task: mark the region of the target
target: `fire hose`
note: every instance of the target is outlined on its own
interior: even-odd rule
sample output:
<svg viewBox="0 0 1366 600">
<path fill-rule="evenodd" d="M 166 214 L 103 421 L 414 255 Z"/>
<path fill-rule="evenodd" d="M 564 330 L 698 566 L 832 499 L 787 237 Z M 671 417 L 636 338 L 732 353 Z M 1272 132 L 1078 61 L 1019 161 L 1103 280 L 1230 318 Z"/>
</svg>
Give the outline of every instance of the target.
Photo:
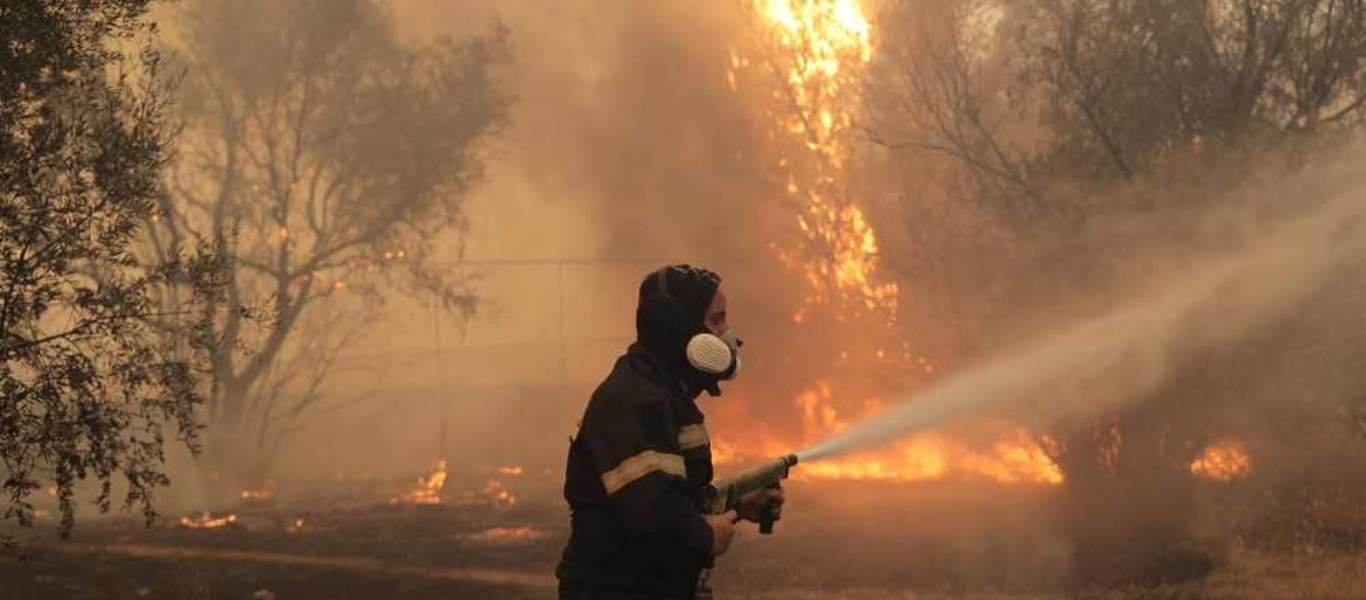
<svg viewBox="0 0 1366 600">
<path fill-rule="evenodd" d="M 736 508 L 741 498 L 753 492 L 766 489 L 778 489 L 781 485 L 781 481 L 788 477 L 790 469 L 798 463 L 798 456 L 794 453 L 764 463 L 741 473 L 737 476 L 712 483 L 704 488 L 702 500 L 707 511 L 712 514 L 720 514 Z M 708 584 L 711 568 L 707 567 L 700 573 L 695 600 L 711 600 L 713 595 Z M 759 532 L 765 535 L 772 534 L 777 517 L 769 511 L 760 519 Z"/>
</svg>

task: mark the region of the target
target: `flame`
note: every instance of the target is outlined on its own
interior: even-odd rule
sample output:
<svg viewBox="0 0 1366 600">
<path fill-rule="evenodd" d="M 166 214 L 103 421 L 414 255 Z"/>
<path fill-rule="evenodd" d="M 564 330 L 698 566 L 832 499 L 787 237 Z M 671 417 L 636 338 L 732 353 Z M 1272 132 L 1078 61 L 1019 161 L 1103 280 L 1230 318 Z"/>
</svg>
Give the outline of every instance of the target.
<svg viewBox="0 0 1366 600">
<path fill-rule="evenodd" d="M 240 492 L 240 498 L 244 500 L 270 500 L 273 496 L 273 491 L 266 489 L 245 489 Z"/>
<path fill-rule="evenodd" d="M 1201 456 L 1191 463 L 1190 468 L 1191 473 L 1201 478 L 1216 481 L 1227 481 L 1245 477 L 1251 472 L 1251 460 L 1242 443 L 1235 439 L 1225 439 L 1212 444 L 1205 449 Z"/>
<path fill-rule="evenodd" d="M 796 474 L 803 477 L 845 479 L 868 479 L 902 481 L 926 481 L 946 479 L 987 481 L 1010 484 L 1059 484 L 1063 479 L 1061 471 L 1026 431 L 1011 427 L 984 448 L 978 448 L 940 433 L 932 432 L 918 435 L 896 444 L 891 449 L 868 455 L 856 455 L 845 459 L 813 463 L 800 469 Z"/>
<path fill-rule="evenodd" d="M 237 516 L 231 513 L 220 517 L 215 517 L 207 511 L 196 517 L 187 515 L 180 517 L 179 524 L 183 527 L 191 529 L 213 529 L 225 527 L 236 522 Z"/>
<path fill-rule="evenodd" d="M 938 432 L 928 432 L 913 436 L 884 449 L 801 465 L 794 473 L 795 478 L 826 479 L 870 479 L 910 482 L 946 479 L 987 481 L 1012 484 L 1059 484 L 1063 479 L 1062 473 L 1031 434 L 1022 428 L 1006 423 L 983 423 L 979 435 L 988 441 L 972 443 Z M 827 380 L 818 380 L 811 388 L 796 395 L 792 401 L 801 419 L 800 435 L 778 435 L 768 431 L 755 436 L 743 433 L 725 438 L 744 441 L 743 448 L 713 439 L 713 463 L 720 465 L 743 462 L 749 459 L 781 455 L 839 432 L 854 422 L 872 417 L 885 408 L 884 402 L 876 398 L 865 401 L 861 413 L 850 419 L 833 405 L 833 385 Z M 719 418 L 729 420 L 736 415 L 722 414 Z M 753 421 L 746 417 L 735 421 Z"/>
<path fill-rule="evenodd" d="M 448 501 L 443 498 L 443 491 L 447 483 L 448 463 L 444 459 L 439 461 L 430 475 L 418 479 L 414 487 L 392 502 L 425 505 L 436 505 Z M 515 505 L 518 501 L 516 494 L 506 488 L 500 480 L 492 477 L 487 480 L 482 488 L 467 489 L 456 494 L 452 493 L 447 495 L 451 505 L 492 505 L 505 507 Z M 524 474 L 524 469 L 519 466 L 502 466 L 495 470 L 498 474 L 516 476 Z"/>
<path fill-rule="evenodd" d="M 880 242 L 851 182 L 850 167 L 854 151 L 852 135 L 862 117 L 862 83 L 874 51 L 873 28 L 858 0 L 752 0 L 759 61 L 766 77 L 758 77 L 768 132 L 785 152 L 777 162 L 785 195 L 799 207 L 795 216 L 796 245 L 770 244 L 781 261 L 800 276 L 810 291 L 790 318 L 799 327 L 828 315 L 840 323 L 868 318 L 875 324 L 892 325 L 897 310 L 898 286 L 879 277 Z M 937 432 L 924 433 L 877 452 L 804 465 L 795 472 L 795 477 L 878 479 L 914 481 L 948 478 L 982 479 L 1010 483 L 1056 484 L 1063 479 L 1060 471 L 1029 433 L 1010 424 L 992 424 L 985 442 L 968 443 Z M 822 439 L 882 410 L 883 402 L 875 396 L 855 405 L 833 403 L 832 382 L 822 379 L 791 399 L 800 420 L 801 432 L 753 434 L 753 418 L 735 419 L 751 429 L 713 441 L 713 461 L 718 464 L 779 455 Z M 891 351 L 879 347 L 841 351 L 838 364 L 875 364 L 931 376 L 938 366 L 921 357 L 914 363 L 909 343 Z M 732 48 L 725 78 L 738 93 L 742 71 L 751 66 L 751 58 Z"/>
<path fill-rule="evenodd" d="M 489 479 L 486 484 L 483 490 L 483 495 L 497 506 L 511 506 L 517 503 L 517 497 L 510 491 L 504 488 L 501 482 L 496 479 Z"/>
<path fill-rule="evenodd" d="M 753 6 L 765 26 L 759 33 L 772 56 L 764 62 L 776 82 L 766 95 L 772 101 L 765 109 L 775 137 L 784 136 L 800 149 L 798 155 L 781 159 L 778 166 L 787 170 L 785 192 L 801 202 L 795 222 L 804 239 L 796 249 L 775 248 L 780 259 L 803 276 L 813 290 L 806 300 L 808 305 L 835 303 L 861 311 L 876 311 L 889 317 L 896 313 L 897 285 L 877 282 L 879 246 L 871 224 L 850 193 L 847 171 L 850 154 L 848 135 L 859 119 L 861 77 L 872 56 L 871 26 L 856 0 L 756 0 Z M 749 66 L 749 60 L 733 50 L 726 76 L 733 89 L 738 86 L 737 70 Z M 791 318 L 800 325 L 807 317 L 801 309 Z"/>
<path fill-rule="evenodd" d="M 418 478 L 415 487 L 397 498 L 394 502 L 428 505 L 441 503 L 441 494 L 447 478 L 447 461 L 443 459 L 438 462 L 430 476 Z"/>
</svg>

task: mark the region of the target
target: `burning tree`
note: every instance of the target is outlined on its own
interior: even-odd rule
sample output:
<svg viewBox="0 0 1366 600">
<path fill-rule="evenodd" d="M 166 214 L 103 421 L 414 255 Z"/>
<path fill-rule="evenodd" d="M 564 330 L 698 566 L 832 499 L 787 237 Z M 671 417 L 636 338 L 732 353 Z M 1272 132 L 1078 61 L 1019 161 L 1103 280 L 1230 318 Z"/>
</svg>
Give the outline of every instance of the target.
<svg viewBox="0 0 1366 600">
<path fill-rule="evenodd" d="M 779 248 L 779 255 L 811 285 L 806 304 L 793 317 L 801 324 L 812 307 L 828 306 L 834 314 L 855 317 L 868 312 L 884 319 L 895 317 L 897 292 L 896 283 L 880 281 L 877 272 L 880 259 L 876 235 L 851 183 L 849 171 L 855 127 L 861 106 L 861 86 L 864 67 L 872 59 L 871 26 L 858 3 L 851 1 L 781 1 L 755 3 L 753 17 L 763 53 L 761 75 L 772 85 L 771 102 L 764 108 L 775 132 L 788 136 L 788 151 L 782 155 L 787 195 L 793 199 L 796 226 L 800 233 L 793 248 Z M 733 51 L 728 80 L 735 86 L 738 68 L 750 61 Z"/>
<path fill-rule="evenodd" d="M 870 375 L 875 369 L 910 363 L 909 345 L 896 341 L 892 327 L 898 311 L 898 285 L 879 271 L 882 257 L 877 236 L 852 173 L 862 102 L 862 79 L 873 54 L 870 23 L 860 3 L 849 0 L 776 0 L 745 3 L 747 34 L 732 46 L 725 76 L 731 90 L 764 117 L 758 121 L 770 142 L 765 150 L 778 164 L 760 163 L 759 168 L 776 171 L 764 202 L 781 207 L 785 226 L 767 240 L 775 255 L 799 281 L 789 323 L 799 336 L 836 340 L 818 351 L 809 348 L 784 358 L 789 364 L 784 379 L 796 384 L 795 389 L 778 391 L 792 394 L 800 411 L 783 411 L 799 418 L 806 435 L 829 434 L 828 427 L 813 426 L 812 412 L 844 412 L 872 396 L 881 382 L 869 383 L 870 377 L 820 377 L 832 362 L 849 372 Z M 830 394 L 812 394 L 813 389 L 834 387 L 838 405 L 829 404 Z M 790 377 L 791 371 L 816 374 L 808 379 Z"/>
<path fill-rule="evenodd" d="M 75 485 L 88 477 L 99 482 L 98 506 L 108 511 L 115 482 L 126 487 L 125 504 L 139 507 L 151 522 L 153 490 L 169 481 L 162 471 L 164 434 L 172 431 L 192 445 L 195 437 L 196 369 L 203 357 L 203 323 L 190 316 L 171 327 L 165 317 L 193 313 L 214 297 L 223 266 L 192 243 L 149 262 L 136 261 L 131 251 L 140 232 L 159 216 L 158 201 L 165 195 L 160 181 L 172 137 L 164 117 L 171 89 L 159 73 L 147 1 L 22 1 L 0 6 L 0 176 L 0 413 L 0 450 L 6 499 L 4 518 L 27 526 L 36 515 L 29 496 L 51 482 L 60 507 L 62 532 L 69 533 L 75 518 Z M 176 303 L 158 304 L 157 292 L 176 285 L 186 292 Z"/>
<path fill-rule="evenodd" d="M 1334 0 L 1123 1 L 1111 0 L 1000 2 L 985 0 L 906 0 L 892 3 L 882 17 L 890 47 L 878 68 L 879 92 L 873 139 L 891 150 L 914 149 L 905 204 L 912 250 L 904 265 L 944 285 L 937 301 L 958 318 L 952 321 L 965 353 L 976 352 L 997 341 L 989 332 L 1010 321 L 998 309 L 1069 310 L 1057 293 L 1085 281 L 1103 287 L 1123 278 L 1125 243 L 1093 243 L 1084 236 L 1091 223 L 1159 214 L 1197 214 L 1248 175 L 1245 166 L 1271 154 L 1302 162 L 1312 160 L 1315 150 L 1361 127 L 1366 108 L 1366 4 Z M 1099 579 L 1145 577 L 1169 549 L 1190 541 L 1190 466 L 1225 423 L 1215 407 L 1230 387 L 1219 379 L 1238 365 L 1261 360 L 1257 343 L 1185 366 L 1146 401 L 1125 410 L 1038 433 L 1063 472 L 1074 515 L 1095 513 L 1103 505 L 1106 522 L 1073 520 L 1080 572 Z"/>
<path fill-rule="evenodd" d="M 500 25 L 470 39 L 412 47 L 398 41 L 383 6 L 369 0 L 302 0 L 298 2 L 202 0 L 189 3 L 178 15 L 179 51 L 188 71 L 183 102 L 184 140 L 162 208 L 167 217 L 153 229 L 148 248 L 157 255 L 173 255 L 187 245 L 204 244 L 228 257 L 229 276 L 223 298 L 204 309 L 213 324 L 211 388 L 206 405 L 209 465 L 220 473 L 259 478 L 284 439 L 320 410 L 358 399 L 329 396 L 325 385 L 330 366 L 379 311 L 393 288 L 439 298 L 442 308 L 468 314 L 476 307 L 472 276 L 444 257 L 459 257 L 466 228 L 465 205 L 483 175 L 489 144 L 505 122 L 508 102 L 496 81 L 495 70 L 505 60 L 507 32 Z"/>
<path fill-rule="evenodd" d="M 770 142 L 759 168 L 778 172 L 764 201 L 787 208 L 785 228 L 768 240 L 778 257 L 800 281 L 798 299 L 783 330 L 802 341 L 786 360 L 779 385 L 766 386 L 790 394 L 789 409 L 741 416 L 727 413 L 745 409 L 748 403 L 730 403 L 717 409 L 725 420 L 774 422 L 775 416 L 788 415 L 787 421 L 741 445 L 717 442 L 721 460 L 757 453 L 779 454 L 788 449 L 817 442 L 881 411 L 891 399 L 935 378 L 943 354 L 900 323 L 906 312 L 904 280 L 884 267 L 890 261 L 883 224 L 878 222 L 879 186 L 867 176 L 876 160 L 862 136 L 868 116 L 867 79 L 882 50 L 873 21 L 877 4 L 852 0 L 757 0 L 746 5 L 746 35 L 731 49 L 726 80 L 733 93 L 754 106 Z M 1023 430 L 1008 423 L 975 423 L 970 436 L 925 432 L 885 450 L 826 461 L 802 470 L 803 476 L 891 479 L 905 481 L 948 478 L 1048 484 L 1058 480 L 1056 468 Z"/>
</svg>

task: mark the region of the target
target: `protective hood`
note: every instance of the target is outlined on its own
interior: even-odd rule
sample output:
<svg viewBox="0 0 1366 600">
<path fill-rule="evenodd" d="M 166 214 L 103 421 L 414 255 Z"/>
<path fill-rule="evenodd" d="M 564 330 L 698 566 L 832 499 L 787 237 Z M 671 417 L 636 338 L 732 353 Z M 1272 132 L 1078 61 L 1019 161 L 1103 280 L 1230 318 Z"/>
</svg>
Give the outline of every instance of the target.
<svg viewBox="0 0 1366 600">
<path fill-rule="evenodd" d="M 683 264 L 666 267 L 645 277 L 641 284 L 636 318 L 637 342 L 651 351 L 672 374 L 683 381 L 690 393 L 694 394 L 704 390 L 713 396 L 720 395 L 717 375 L 704 372 L 695 367 L 688 354 L 688 346 L 696 335 L 708 333 L 704 323 L 705 314 L 719 287 L 721 278 L 711 271 Z"/>
</svg>

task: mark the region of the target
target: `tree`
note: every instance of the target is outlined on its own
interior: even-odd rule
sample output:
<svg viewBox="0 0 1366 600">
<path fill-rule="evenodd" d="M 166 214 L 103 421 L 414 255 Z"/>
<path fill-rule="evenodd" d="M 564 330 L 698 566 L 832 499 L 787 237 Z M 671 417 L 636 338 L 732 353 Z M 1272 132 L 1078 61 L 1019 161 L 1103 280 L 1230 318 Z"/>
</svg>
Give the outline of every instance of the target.
<svg viewBox="0 0 1366 600">
<path fill-rule="evenodd" d="M 149 521 L 154 517 L 153 490 L 170 482 L 162 471 L 165 428 L 194 447 L 197 363 L 202 355 L 195 318 L 180 320 L 183 326 L 168 330 L 160 321 L 167 312 L 189 312 L 212 296 L 220 264 L 191 245 L 154 263 L 139 263 L 130 251 L 141 230 L 156 218 L 172 131 L 164 121 L 171 88 L 159 74 L 157 54 L 152 45 L 154 27 L 147 19 L 149 0 L 61 1 L 20 0 L 0 6 L 0 152 L 0 449 L 6 497 L 4 519 L 28 526 L 35 518 L 30 496 L 51 482 L 60 507 L 62 533 L 69 533 L 75 521 L 75 485 L 88 478 L 99 482 L 98 508 L 108 511 L 118 481 L 125 506 L 138 506 Z M 157 305 L 155 291 L 172 285 L 189 291 L 179 305 Z"/>
<path fill-rule="evenodd" d="M 164 210 L 170 215 L 153 232 L 150 248 L 159 255 L 174 254 L 187 244 L 206 244 L 228 257 L 230 276 L 221 302 L 204 307 L 213 322 L 212 385 L 206 404 L 209 468 L 248 479 L 261 478 L 282 441 L 318 410 L 356 399 L 326 393 L 328 367 L 375 315 L 392 287 L 439 298 L 444 308 L 469 313 L 475 306 L 472 277 L 441 257 L 460 255 L 468 196 L 482 178 L 490 144 L 507 119 L 508 100 L 495 77 L 507 54 L 507 32 L 498 24 L 481 36 L 411 48 L 398 40 L 382 6 L 371 0 L 301 0 L 296 2 L 203 0 L 189 3 L 177 17 L 183 31 L 179 52 L 189 70 L 182 116 L 185 126 L 181 156 L 174 166 Z M 298 336 L 308 318 L 330 320 L 335 327 L 328 336 Z"/>
<path fill-rule="evenodd" d="M 905 1 L 889 9 L 891 57 L 881 69 L 887 83 L 871 137 L 891 149 L 915 148 L 949 165 L 947 208 L 910 208 L 918 254 L 908 262 L 952 272 L 951 289 L 991 290 L 990 301 L 967 306 L 966 346 L 981 348 L 994 342 L 983 323 L 1009 322 L 991 306 L 1045 313 L 1060 289 L 1111 286 L 1124 276 L 1125 254 L 1140 237 L 1108 230 L 1104 243 L 1087 237 L 1097 223 L 1202 212 L 1268 157 L 1303 164 L 1361 126 L 1366 117 L 1366 3 L 1355 0 L 1037 0 L 1015 3 L 975 0 Z M 1216 397 L 1230 388 L 1221 378 L 1239 366 L 1269 361 L 1268 343 L 1248 343 L 1245 348 L 1189 364 L 1146 401 L 1125 410 L 1039 432 L 1065 476 L 1072 516 L 1106 507 L 1107 523 L 1071 521 L 1079 572 L 1103 581 L 1184 574 L 1169 561 L 1171 549 L 1191 541 L 1189 462 L 1221 426 Z M 926 195 L 920 179 L 912 194 L 922 203 Z M 981 274 L 977 280 L 959 284 L 963 272 Z M 945 304 L 960 304 L 961 294 L 949 294 Z M 1181 244 L 1180 232 L 1163 240 Z"/>
</svg>

